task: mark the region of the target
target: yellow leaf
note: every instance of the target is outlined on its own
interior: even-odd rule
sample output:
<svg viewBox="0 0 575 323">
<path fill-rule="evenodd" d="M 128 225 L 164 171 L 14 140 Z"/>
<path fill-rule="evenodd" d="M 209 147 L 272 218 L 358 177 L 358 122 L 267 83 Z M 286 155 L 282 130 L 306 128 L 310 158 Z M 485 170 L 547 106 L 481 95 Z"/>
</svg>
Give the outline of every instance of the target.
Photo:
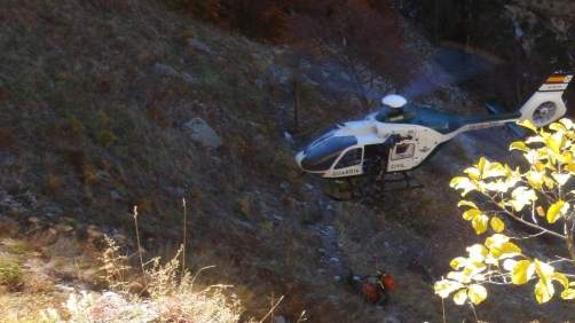
<svg viewBox="0 0 575 323">
<path fill-rule="evenodd" d="M 458 257 L 451 260 L 450 265 L 454 270 L 458 270 L 463 267 L 464 267 L 467 262 L 467 259 L 463 257 Z"/>
<path fill-rule="evenodd" d="M 504 223 L 499 217 L 495 216 L 493 216 L 490 221 L 490 225 L 493 230 L 498 233 L 503 232 L 505 228 L 505 224 Z"/>
<path fill-rule="evenodd" d="M 471 301 L 473 304 L 477 305 L 483 302 L 487 297 L 487 291 L 484 286 L 476 284 L 469 286 L 468 292 L 468 296 Z"/>
<path fill-rule="evenodd" d="M 544 141 L 542 137 L 537 135 L 538 136 L 532 136 L 527 138 L 525 141 L 526 144 L 537 143 L 544 143 Z"/>
<path fill-rule="evenodd" d="M 485 170 L 486 166 L 490 163 L 485 157 L 481 157 L 478 162 L 477 165 L 477 169 L 478 169 L 480 174 L 484 174 L 483 173 Z"/>
<path fill-rule="evenodd" d="M 564 125 L 564 127 L 568 130 L 572 128 L 573 128 L 573 123 L 570 119 L 566 118 L 563 118 L 559 120 L 560 123 Z"/>
<path fill-rule="evenodd" d="M 460 290 L 454 294 L 453 299 L 454 302 L 458 305 L 464 305 L 467 299 L 467 291 L 466 289 L 462 289 Z"/>
<path fill-rule="evenodd" d="M 525 175 L 529 185 L 533 188 L 539 190 L 541 189 L 544 183 L 544 172 L 540 172 L 530 171 L 525 174 Z"/>
<path fill-rule="evenodd" d="M 504 243 L 508 242 L 511 239 L 505 235 L 501 234 L 493 234 L 493 235 L 487 238 L 485 244 L 486 247 L 492 249 L 490 248 L 495 248 L 500 246 Z"/>
<path fill-rule="evenodd" d="M 546 176 L 543 177 L 543 178 L 545 186 L 550 190 L 554 188 L 555 186 L 555 181 L 553 181 L 550 177 Z"/>
<path fill-rule="evenodd" d="M 555 181 L 561 186 L 565 185 L 565 184 L 569 179 L 572 176 L 568 173 L 565 174 L 553 173 L 552 176 Z"/>
<path fill-rule="evenodd" d="M 476 181 L 481 179 L 481 171 L 476 167 L 470 167 L 466 169 L 465 168 L 464 173 L 468 175 L 471 180 L 475 180 Z"/>
<path fill-rule="evenodd" d="M 540 206 L 537 206 L 536 208 L 536 212 L 538 216 L 543 217 L 544 217 L 546 213 L 545 212 L 544 208 Z"/>
<path fill-rule="evenodd" d="M 441 298 L 445 298 L 449 297 L 450 294 L 456 290 L 457 290 L 464 286 L 461 283 L 454 281 L 446 279 L 442 279 L 444 280 L 439 281 L 434 284 L 434 288 L 435 294 L 439 295 Z"/>
<path fill-rule="evenodd" d="M 487 231 L 488 225 L 489 217 L 483 214 L 479 214 L 481 215 L 475 216 L 472 220 L 472 226 L 474 229 L 476 234 L 479 235 Z"/>
<path fill-rule="evenodd" d="M 546 138 L 546 145 L 550 148 L 553 153 L 558 154 L 559 154 L 565 139 L 564 137 L 564 133 L 561 131 L 559 131 Z"/>
<path fill-rule="evenodd" d="M 543 172 L 545 169 L 545 164 L 544 164 L 540 162 L 535 162 L 533 165 L 534 168 L 539 172 Z"/>
<path fill-rule="evenodd" d="M 503 235 L 499 234 L 494 234 L 486 240 L 486 245 L 489 249 L 490 255 L 496 259 L 501 260 L 521 255 L 521 249 L 515 244 L 504 240 L 509 240 L 509 238 Z"/>
<path fill-rule="evenodd" d="M 570 163 L 573 159 L 573 155 L 572 153 L 568 151 L 564 151 L 559 157 L 559 161 L 563 164 L 565 164 Z"/>
<path fill-rule="evenodd" d="M 509 148 L 510 152 L 512 150 L 518 150 L 526 152 L 529 151 L 529 147 L 522 141 L 516 141 L 511 144 Z"/>
<path fill-rule="evenodd" d="M 561 298 L 566 300 L 570 300 L 575 299 L 575 289 L 565 289 L 561 294 Z"/>
<path fill-rule="evenodd" d="M 560 123 L 555 122 L 549 125 L 549 129 L 556 131 L 563 131 L 567 130 L 564 125 Z"/>
<path fill-rule="evenodd" d="M 537 259 L 535 259 L 535 268 L 538 276 L 542 279 L 547 280 L 551 280 L 553 274 L 555 270 L 554 267 L 544 262 L 540 261 Z"/>
<path fill-rule="evenodd" d="M 482 177 L 484 179 L 505 176 L 507 172 L 505 168 L 501 163 L 497 162 L 492 162 L 494 163 L 487 162 L 483 170 Z"/>
<path fill-rule="evenodd" d="M 499 254 L 500 252 L 499 258 L 501 259 L 508 258 L 516 256 L 521 255 L 522 251 L 519 246 L 511 242 L 505 242 L 507 243 L 503 243 L 499 249 Z"/>
<path fill-rule="evenodd" d="M 535 268 L 529 260 L 521 260 L 516 262 L 511 271 L 512 283 L 516 285 L 522 285 L 528 282 L 532 277 L 535 271 Z"/>
<path fill-rule="evenodd" d="M 513 259 L 505 259 L 503 263 L 503 267 L 506 271 L 510 271 L 511 272 L 516 265 L 517 263 L 517 261 Z"/>
<path fill-rule="evenodd" d="M 462 200 L 458 202 L 457 206 L 460 207 L 466 206 L 471 208 L 478 209 L 477 205 L 474 202 L 466 200 Z"/>
<path fill-rule="evenodd" d="M 524 186 L 520 186 L 513 190 L 511 194 L 513 199 L 508 202 L 515 210 L 515 211 L 520 212 L 526 205 L 530 205 L 532 202 L 537 200 L 537 197 L 534 191 Z"/>
<path fill-rule="evenodd" d="M 468 194 L 468 193 L 477 189 L 477 186 L 467 177 L 459 176 L 461 177 L 456 177 L 452 179 L 449 186 L 457 190 L 462 190 L 461 195 L 463 197 Z"/>
<path fill-rule="evenodd" d="M 551 205 L 547 211 L 546 217 L 547 221 L 551 224 L 555 223 L 561 216 L 563 212 L 562 211 L 566 205 L 568 206 L 565 201 L 561 200 L 557 201 Z"/>
<path fill-rule="evenodd" d="M 566 275 L 562 274 L 563 273 L 554 272 L 552 275 L 552 280 L 557 281 L 565 288 L 563 289 L 568 289 L 569 287 L 569 281 Z"/>
<path fill-rule="evenodd" d="M 537 132 L 537 128 L 530 120 L 526 119 L 519 121 L 516 123 L 521 126 L 529 129 L 533 131 L 533 132 Z"/>
<path fill-rule="evenodd" d="M 467 221 L 469 221 L 481 215 L 481 211 L 477 209 L 469 209 L 462 214 L 462 217 Z"/>
<path fill-rule="evenodd" d="M 476 244 L 466 249 L 469 254 L 469 259 L 473 262 L 479 262 L 477 263 L 483 262 L 483 261 L 488 254 L 489 252 L 487 248 L 480 244 Z"/>
<path fill-rule="evenodd" d="M 534 290 L 537 302 L 540 304 L 548 302 L 552 297 L 553 296 L 555 291 L 553 286 L 550 282 L 546 282 L 540 279 L 535 286 L 535 290 Z"/>
</svg>

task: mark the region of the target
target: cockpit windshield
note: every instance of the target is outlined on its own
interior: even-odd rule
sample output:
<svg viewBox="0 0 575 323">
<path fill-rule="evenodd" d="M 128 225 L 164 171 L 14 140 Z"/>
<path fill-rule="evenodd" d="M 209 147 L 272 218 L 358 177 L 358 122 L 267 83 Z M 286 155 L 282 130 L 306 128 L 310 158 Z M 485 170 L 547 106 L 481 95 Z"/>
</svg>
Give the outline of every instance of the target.
<svg viewBox="0 0 575 323">
<path fill-rule="evenodd" d="M 305 157 L 302 162 L 302 168 L 313 171 L 319 171 L 328 170 L 332 165 L 335 160 L 343 150 L 350 146 L 357 144 L 357 139 L 353 136 L 335 136 L 327 138 L 322 141 L 318 141 L 306 149 L 304 153 Z"/>
</svg>

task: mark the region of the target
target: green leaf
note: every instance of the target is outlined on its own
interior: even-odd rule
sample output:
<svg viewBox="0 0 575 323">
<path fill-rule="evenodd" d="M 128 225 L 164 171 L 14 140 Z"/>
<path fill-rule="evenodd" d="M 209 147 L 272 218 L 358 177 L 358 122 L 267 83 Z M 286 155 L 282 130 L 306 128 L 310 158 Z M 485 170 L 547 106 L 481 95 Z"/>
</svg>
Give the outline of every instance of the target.
<svg viewBox="0 0 575 323">
<path fill-rule="evenodd" d="M 512 283 L 516 285 L 522 285 L 528 282 L 532 278 L 535 271 L 535 268 L 531 261 L 527 260 L 521 260 L 516 262 L 511 271 Z"/>
<path fill-rule="evenodd" d="M 460 290 L 454 294 L 453 299 L 454 302 L 458 305 L 464 305 L 467 299 L 467 291 L 466 289 L 462 289 Z"/>
<path fill-rule="evenodd" d="M 474 229 L 476 234 L 479 235 L 487 231 L 488 227 L 489 217 L 483 214 L 479 214 L 481 215 L 475 216 L 472 220 L 472 226 Z"/>
<path fill-rule="evenodd" d="M 564 212 L 562 211 L 567 211 L 566 209 L 564 210 L 565 206 L 567 205 L 567 209 L 569 205 L 563 200 L 559 200 L 557 201 L 551 205 L 547 211 L 546 217 L 547 221 L 551 224 L 555 223 L 561 216 Z"/>
<path fill-rule="evenodd" d="M 499 217 L 495 216 L 493 216 L 490 221 L 490 225 L 493 230 L 494 231 L 498 233 L 503 232 L 505 228 L 505 224 L 504 223 Z"/>
<path fill-rule="evenodd" d="M 484 286 L 476 284 L 472 285 L 470 285 L 468 291 L 468 296 L 472 303 L 476 305 L 478 305 L 484 301 L 487 297 L 487 291 Z"/>
<path fill-rule="evenodd" d="M 561 294 L 561 298 L 566 300 L 570 300 L 575 299 L 575 289 L 565 289 Z"/>
<path fill-rule="evenodd" d="M 511 144 L 509 148 L 510 152 L 512 150 L 518 150 L 526 152 L 529 151 L 529 147 L 522 141 L 516 141 Z"/>
</svg>

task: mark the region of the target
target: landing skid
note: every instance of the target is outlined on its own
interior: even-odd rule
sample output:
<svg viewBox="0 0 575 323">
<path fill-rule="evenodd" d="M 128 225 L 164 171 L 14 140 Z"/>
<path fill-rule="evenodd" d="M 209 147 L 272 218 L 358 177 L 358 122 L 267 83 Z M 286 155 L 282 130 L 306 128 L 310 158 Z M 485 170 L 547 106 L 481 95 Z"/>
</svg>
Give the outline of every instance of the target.
<svg viewBox="0 0 575 323">
<path fill-rule="evenodd" d="M 407 172 L 398 172 L 394 173 L 385 173 L 381 175 L 377 179 L 376 183 L 381 183 L 383 187 L 383 192 L 415 189 L 424 187 L 421 183 Z M 394 185 L 396 183 L 403 183 L 400 186 Z"/>
<path fill-rule="evenodd" d="M 406 172 L 397 172 L 395 173 L 385 173 L 375 176 L 368 176 L 329 181 L 324 188 L 324 193 L 329 197 L 338 201 L 361 200 L 370 200 L 374 198 L 378 198 L 381 194 L 388 192 L 409 190 L 425 187 Z"/>
</svg>

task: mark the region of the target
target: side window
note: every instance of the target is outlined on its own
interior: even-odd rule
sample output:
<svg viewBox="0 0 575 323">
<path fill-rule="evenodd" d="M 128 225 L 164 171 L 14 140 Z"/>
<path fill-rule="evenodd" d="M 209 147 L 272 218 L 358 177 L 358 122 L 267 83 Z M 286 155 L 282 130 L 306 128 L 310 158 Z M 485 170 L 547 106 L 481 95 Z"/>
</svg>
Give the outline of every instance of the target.
<svg viewBox="0 0 575 323">
<path fill-rule="evenodd" d="M 413 143 L 400 143 L 396 145 L 392 155 L 392 160 L 397 160 L 401 159 L 410 158 L 414 156 L 415 148 L 415 144 Z"/>
<path fill-rule="evenodd" d="M 339 169 L 354 166 L 362 163 L 362 148 L 354 148 L 356 149 L 349 150 L 339 161 L 335 169 Z"/>
</svg>

